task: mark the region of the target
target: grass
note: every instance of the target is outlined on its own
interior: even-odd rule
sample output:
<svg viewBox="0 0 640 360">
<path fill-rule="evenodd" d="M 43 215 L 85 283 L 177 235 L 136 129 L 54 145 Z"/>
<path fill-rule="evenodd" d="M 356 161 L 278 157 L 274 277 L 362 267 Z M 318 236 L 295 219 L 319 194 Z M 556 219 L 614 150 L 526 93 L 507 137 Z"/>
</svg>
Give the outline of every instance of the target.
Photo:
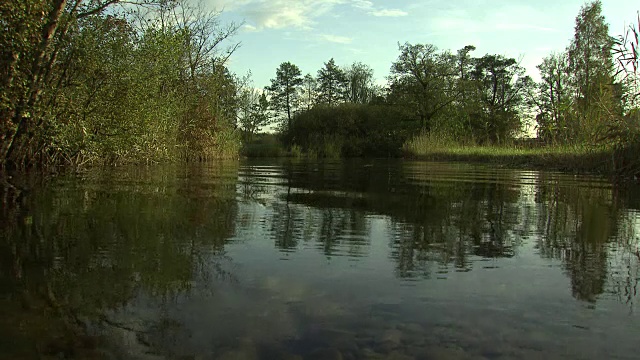
<svg viewBox="0 0 640 360">
<path fill-rule="evenodd" d="M 441 139 L 436 139 L 423 135 L 415 138 L 407 142 L 404 147 L 405 154 L 409 157 L 428 160 L 477 162 L 517 167 L 547 169 L 585 173 L 616 174 L 616 169 L 614 163 L 614 151 L 610 148 L 581 145 L 545 146 L 523 143 L 519 144 L 492 146 L 486 146 L 463 144 Z"/>
</svg>

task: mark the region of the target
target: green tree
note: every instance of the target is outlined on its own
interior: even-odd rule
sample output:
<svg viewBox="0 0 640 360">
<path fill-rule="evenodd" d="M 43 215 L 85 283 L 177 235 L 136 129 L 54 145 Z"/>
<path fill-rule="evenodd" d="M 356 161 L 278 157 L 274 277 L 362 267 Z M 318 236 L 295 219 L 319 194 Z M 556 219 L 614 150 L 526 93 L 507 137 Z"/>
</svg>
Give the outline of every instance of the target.
<svg viewBox="0 0 640 360">
<path fill-rule="evenodd" d="M 345 101 L 347 93 L 347 87 L 348 81 L 345 72 L 336 65 L 334 59 L 332 58 L 327 62 L 325 63 L 323 68 L 318 71 L 317 79 L 318 85 L 318 102 L 328 106 L 333 106 Z"/>
<path fill-rule="evenodd" d="M 304 110 L 309 111 L 314 106 L 317 101 L 317 82 L 315 78 L 310 74 L 306 74 L 303 79 L 301 100 L 302 106 Z"/>
<path fill-rule="evenodd" d="M 0 74 L 0 150 L 0 161 L 3 165 L 26 166 L 31 165 L 39 158 L 43 158 L 53 150 L 43 135 L 43 129 L 56 125 L 54 117 L 56 112 L 52 107 L 56 102 L 62 82 L 59 76 L 64 75 L 64 63 L 60 62 L 59 56 L 68 44 L 68 34 L 76 30 L 78 20 L 103 13 L 105 9 L 120 2 L 120 0 L 98 0 L 87 2 L 80 0 L 10 0 L 0 3 L 0 14 L 2 19 L 3 29 L 0 41 L 2 48 L 0 55 L 3 70 Z M 140 4 L 149 4 L 154 0 L 141 0 Z"/>
<path fill-rule="evenodd" d="M 303 82 L 300 69 L 295 65 L 289 62 L 282 62 L 276 71 L 276 77 L 271 80 L 271 85 L 266 88 L 270 95 L 270 100 L 272 108 L 276 111 L 282 113 L 286 116 L 286 123 L 287 129 L 291 129 L 292 117 L 294 110 L 298 107 L 301 86 Z"/>
<path fill-rule="evenodd" d="M 526 110 L 527 104 L 525 100 L 525 96 L 533 85 L 531 78 L 525 75 L 525 69 L 517 63 L 515 59 L 497 55 L 486 55 L 476 61 L 476 65 L 472 76 L 476 85 L 476 95 L 479 100 L 480 106 L 479 110 L 474 116 L 475 127 L 479 132 L 476 137 L 483 142 L 500 143 L 514 136 L 522 129 L 521 116 Z"/>
<path fill-rule="evenodd" d="M 375 93 L 375 88 L 373 76 L 373 70 L 367 65 L 360 62 L 355 62 L 346 69 L 345 73 L 348 84 L 348 89 L 347 98 L 349 102 L 364 104 L 369 103 L 372 99 Z"/>
<path fill-rule="evenodd" d="M 193 7 L 185 1 L 138 0 L 135 5 L 146 5 L 143 12 L 136 6 L 117 7 L 121 0 L 35 0 L 21 1 L 11 0 L 0 4 L 4 30 L 0 36 L 2 69 L 0 79 L 0 159 L 1 165 L 28 166 L 39 164 L 79 164 L 91 161 L 150 161 L 174 157 L 177 149 L 206 150 L 208 157 L 220 149 L 221 144 L 232 144 L 232 124 L 235 119 L 236 78 L 223 65 L 238 44 L 223 47 L 238 28 L 237 24 L 221 25 L 218 13 L 206 13 L 203 6 Z"/>
<path fill-rule="evenodd" d="M 408 106 L 413 108 L 419 118 L 420 128 L 426 131 L 431 130 L 437 117 L 443 113 L 445 109 L 457 99 L 457 91 L 455 81 L 456 70 L 454 58 L 448 52 L 438 53 L 438 48 L 430 44 L 418 44 L 414 45 L 407 43 L 399 46 L 400 54 L 398 58 L 391 66 L 390 85 L 392 96 Z"/>
<path fill-rule="evenodd" d="M 535 102 L 538 108 L 538 113 L 536 118 L 538 125 L 538 137 L 548 142 L 555 143 L 559 142 L 564 143 L 575 140 L 575 128 L 574 117 L 571 110 L 572 104 L 570 81 L 571 80 L 568 66 L 566 53 L 553 53 L 545 58 L 541 64 L 536 67 L 540 70 L 541 81 L 538 85 L 535 97 Z"/>
<path fill-rule="evenodd" d="M 583 6 L 576 20 L 574 37 L 568 49 L 568 61 L 569 69 L 573 76 L 572 83 L 575 93 L 575 105 L 581 133 L 583 139 L 592 141 L 597 140 L 619 111 L 616 107 L 613 73 L 614 69 L 612 54 L 614 40 L 609 34 L 609 27 L 602 13 L 602 4 L 600 0 L 596 0 Z"/>
<path fill-rule="evenodd" d="M 246 88 L 241 91 L 239 99 L 239 109 L 238 113 L 239 121 L 239 125 L 245 133 L 248 141 L 252 140 L 254 134 L 262 127 L 269 125 L 271 118 L 269 111 L 269 103 L 265 93 L 261 92 L 254 88 Z"/>
</svg>

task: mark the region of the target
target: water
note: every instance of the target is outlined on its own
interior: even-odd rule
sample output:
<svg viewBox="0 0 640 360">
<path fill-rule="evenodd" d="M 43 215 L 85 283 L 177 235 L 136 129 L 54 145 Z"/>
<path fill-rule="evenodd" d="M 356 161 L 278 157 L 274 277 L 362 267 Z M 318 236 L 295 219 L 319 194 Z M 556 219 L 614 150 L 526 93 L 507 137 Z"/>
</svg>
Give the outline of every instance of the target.
<svg viewBox="0 0 640 360">
<path fill-rule="evenodd" d="M 640 324 L 638 312 L 640 193 L 634 186 L 614 187 L 602 178 L 459 164 L 380 160 L 356 160 L 340 162 L 288 162 L 283 160 L 149 168 L 120 168 L 60 177 L 48 182 L 15 178 L 8 182 L 27 189 L 20 192 L 5 183 L 0 239 L 0 358 L 228 359 L 637 359 Z"/>
</svg>

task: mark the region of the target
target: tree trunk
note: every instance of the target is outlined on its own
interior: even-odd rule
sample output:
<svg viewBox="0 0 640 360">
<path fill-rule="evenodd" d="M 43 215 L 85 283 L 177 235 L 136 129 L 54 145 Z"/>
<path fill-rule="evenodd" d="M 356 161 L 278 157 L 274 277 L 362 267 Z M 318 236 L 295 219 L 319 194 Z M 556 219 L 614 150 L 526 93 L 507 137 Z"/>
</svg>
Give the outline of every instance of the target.
<svg viewBox="0 0 640 360">
<path fill-rule="evenodd" d="M 22 138 L 26 135 L 31 136 L 28 131 L 30 123 L 34 120 L 31 112 L 35 107 L 42 89 L 42 76 L 51 70 L 47 67 L 53 67 L 53 62 L 46 61 L 47 51 L 52 42 L 59 23 L 60 18 L 68 0 L 54 0 L 52 8 L 48 15 L 48 19 L 42 30 L 42 37 L 33 58 L 28 90 L 26 96 L 21 99 L 16 107 L 11 121 L 15 128 L 9 131 L 3 142 L 2 155 L 2 163 L 5 164 L 12 161 L 15 153 L 19 146 L 25 142 Z"/>
</svg>

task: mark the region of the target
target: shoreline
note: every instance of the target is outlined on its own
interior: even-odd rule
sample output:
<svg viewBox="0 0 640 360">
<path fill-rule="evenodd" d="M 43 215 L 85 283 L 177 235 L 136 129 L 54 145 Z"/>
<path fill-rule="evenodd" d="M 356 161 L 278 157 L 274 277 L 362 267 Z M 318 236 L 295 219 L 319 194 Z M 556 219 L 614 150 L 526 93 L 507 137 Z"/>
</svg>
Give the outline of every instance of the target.
<svg viewBox="0 0 640 360">
<path fill-rule="evenodd" d="M 558 151 L 558 149 L 523 149 L 480 147 L 442 149 L 418 153 L 406 150 L 404 159 L 431 161 L 462 162 L 479 164 L 498 165 L 518 169 L 545 170 L 559 171 L 574 174 L 589 174 L 605 176 L 615 181 L 625 181 L 631 179 L 635 174 L 630 171 L 616 170 L 613 152 L 609 150 L 591 151 Z"/>
</svg>

